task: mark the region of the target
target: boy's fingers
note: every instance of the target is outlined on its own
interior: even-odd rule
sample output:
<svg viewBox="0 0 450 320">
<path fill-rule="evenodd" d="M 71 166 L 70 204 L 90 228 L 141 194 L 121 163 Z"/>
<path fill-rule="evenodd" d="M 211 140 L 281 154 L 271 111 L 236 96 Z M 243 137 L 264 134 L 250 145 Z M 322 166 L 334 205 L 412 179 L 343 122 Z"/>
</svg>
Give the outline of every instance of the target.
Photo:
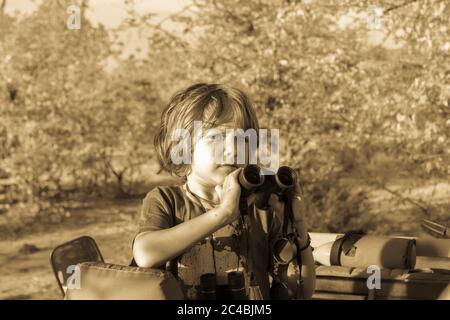
<svg viewBox="0 0 450 320">
<path fill-rule="evenodd" d="M 229 175 L 238 181 L 237 180 L 239 174 L 242 169 L 243 168 L 239 168 L 235 170 Z"/>
<path fill-rule="evenodd" d="M 269 198 L 268 202 L 270 206 L 275 207 L 276 203 L 277 201 L 278 203 L 278 197 L 276 195 L 272 194 L 271 194 Z"/>
<path fill-rule="evenodd" d="M 218 185 L 216 185 L 215 188 L 215 190 L 219 197 L 220 201 L 222 200 L 222 186 Z"/>
<path fill-rule="evenodd" d="M 297 182 L 295 185 L 295 195 L 298 196 L 302 196 L 302 192 L 300 184 L 300 182 Z"/>
<path fill-rule="evenodd" d="M 281 200 L 280 202 L 279 199 L 277 195 L 273 194 L 271 194 L 268 202 L 271 207 L 277 212 L 283 212 L 284 210 L 284 204 Z"/>
</svg>

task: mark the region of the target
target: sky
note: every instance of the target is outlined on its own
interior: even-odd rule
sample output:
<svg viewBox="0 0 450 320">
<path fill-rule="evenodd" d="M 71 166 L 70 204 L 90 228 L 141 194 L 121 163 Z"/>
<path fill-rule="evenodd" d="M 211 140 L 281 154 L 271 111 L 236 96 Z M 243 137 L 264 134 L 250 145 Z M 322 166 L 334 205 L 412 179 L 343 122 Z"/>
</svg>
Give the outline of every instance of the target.
<svg viewBox="0 0 450 320">
<path fill-rule="evenodd" d="M 86 14 L 87 18 L 91 20 L 94 24 L 99 23 L 103 24 L 107 28 L 113 28 L 119 25 L 126 15 L 124 0 L 90 0 L 90 8 Z M 185 7 L 190 4 L 190 0 L 135 0 L 136 4 L 136 9 L 143 14 L 150 12 L 157 14 L 157 19 L 162 19 L 181 10 Z M 147 44 L 145 39 L 141 38 L 136 34 L 127 34 L 121 39 L 126 45 L 126 50 L 125 55 L 133 53 L 136 57 L 145 56 L 148 49 Z M 15 10 L 25 14 L 30 13 L 40 4 L 42 0 L 7 0 L 5 11 L 12 14 Z M 368 31 L 368 36 L 367 41 L 371 44 L 378 44 L 383 38 L 383 32 L 376 30 Z M 350 12 L 348 16 L 341 17 L 340 24 L 344 27 L 350 24 L 353 18 Z M 384 43 L 385 47 L 392 48 L 397 46 L 391 39 Z M 139 48 L 140 53 L 135 52 L 136 48 Z"/>
<path fill-rule="evenodd" d="M 123 0 L 90 0 L 89 4 L 89 8 L 85 15 L 93 24 L 102 23 L 108 30 L 118 26 L 122 20 L 126 17 L 126 10 Z M 137 12 L 144 14 L 151 12 L 157 15 L 155 18 L 155 22 L 179 11 L 186 7 L 190 2 L 190 0 L 135 0 Z M 119 40 L 125 43 L 123 58 L 132 54 L 137 58 L 144 58 L 148 51 L 147 39 L 138 35 L 134 30 L 128 32 L 119 34 Z M 21 14 L 30 14 L 38 7 L 42 0 L 6 0 L 5 12 L 9 14 L 13 14 L 17 11 Z"/>
<path fill-rule="evenodd" d="M 123 0 L 90 0 L 90 10 L 86 14 L 91 21 L 95 23 L 99 22 L 107 27 L 112 28 L 118 25 L 125 16 L 125 8 Z M 189 2 L 189 0 L 136 0 L 136 8 L 143 13 L 150 12 L 156 13 L 162 18 L 183 9 Z M 12 13 L 17 10 L 22 13 L 31 13 L 39 4 L 42 0 L 7 0 L 5 11 L 8 13 Z"/>
</svg>

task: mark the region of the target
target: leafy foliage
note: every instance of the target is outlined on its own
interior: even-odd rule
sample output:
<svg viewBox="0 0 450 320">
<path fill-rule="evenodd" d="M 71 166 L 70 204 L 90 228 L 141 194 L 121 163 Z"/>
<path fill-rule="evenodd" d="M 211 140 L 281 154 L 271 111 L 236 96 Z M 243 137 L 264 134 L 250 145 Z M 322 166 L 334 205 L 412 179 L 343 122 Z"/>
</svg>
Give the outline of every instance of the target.
<svg viewBox="0 0 450 320">
<path fill-rule="evenodd" d="M 397 1 L 339 0 L 318 1 L 274 0 L 195 0 L 184 10 L 155 25 L 152 14 L 142 14 L 133 9 L 133 0 L 126 1 L 129 17 L 115 33 L 137 30 L 148 35 L 148 52 L 145 59 L 123 58 L 124 46 L 114 40 L 101 25 L 95 27 L 83 17 L 81 30 L 67 30 L 65 25 L 67 1 L 54 2 L 47 0 L 32 15 L 20 20 L 5 15 L 0 21 L 0 87 L 0 109 L 3 121 L 0 126 L 1 164 L 21 180 L 27 197 L 50 198 L 54 189 L 59 195 L 65 187 L 121 196 L 131 191 L 132 179 L 152 157 L 151 140 L 162 103 L 176 90 L 195 81 L 222 82 L 242 87 L 254 98 L 262 127 L 280 129 L 283 145 L 281 162 L 299 169 L 305 189 L 305 211 L 314 231 L 343 231 L 354 229 L 385 233 L 399 230 L 397 225 L 372 214 L 371 189 L 383 190 L 398 179 L 447 179 L 450 172 L 450 41 L 449 33 L 450 3 L 438 0 Z M 370 26 L 372 4 L 382 9 L 381 30 L 373 31 Z M 443 210 L 424 203 L 417 216 L 445 217 Z M 119 64 L 112 72 L 107 71 L 110 58 Z M 414 232 L 418 231 L 412 227 L 401 231 Z M 86 1 L 79 1 L 80 5 L 88 6 Z"/>
<path fill-rule="evenodd" d="M 2 121 L 0 127 L 2 168 L 19 181 L 21 192 L 13 196 L 26 207 L 19 210 L 34 216 L 50 217 L 54 213 L 58 216 L 65 215 L 58 201 L 79 192 L 84 193 L 95 192 L 105 196 L 121 197 L 130 192 L 127 188 L 137 176 L 136 168 L 151 158 L 152 110 L 159 109 L 159 101 L 148 78 L 140 73 L 138 61 L 124 61 L 112 74 L 106 71 L 107 59 L 115 54 L 111 50 L 111 41 L 107 32 L 102 26 L 93 26 L 83 15 L 80 30 L 69 30 L 66 26 L 67 13 L 65 8 L 74 1 L 44 1 L 37 11 L 21 20 L 6 16 L 7 20 L 2 20 L 2 39 L 0 48 L 1 92 L 0 106 Z"/>
<path fill-rule="evenodd" d="M 342 231 L 358 228 L 388 232 L 377 227 L 388 225 L 369 215 L 367 193 L 375 187 L 382 188 L 396 179 L 405 177 L 446 179 L 450 172 L 450 124 L 449 120 L 450 100 L 449 27 L 450 5 L 443 1 L 377 1 L 376 5 L 383 10 L 382 29 L 378 33 L 378 43 L 369 40 L 375 33 L 369 28 L 372 1 L 250 1 L 236 0 L 209 1 L 197 0 L 183 14 L 174 16 L 172 21 L 183 33 L 178 38 L 154 25 L 150 39 L 149 66 L 152 70 L 158 65 L 168 66 L 161 75 L 161 92 L 173 92 L 174 83 L 182 85 L 195 81 L 225 82 L 242 87 L 250 92 L 256 103 L 262 126 L 269 128 L 279 128 L 284 142 L 282 162 L 293 166 L 300 170 L 306 190 L 309 219 L 316 230 Z M 431 205 L 421 214 L 432 214 Z M 392 222 L 393 231 L 397 228 Z"/>
</svg>

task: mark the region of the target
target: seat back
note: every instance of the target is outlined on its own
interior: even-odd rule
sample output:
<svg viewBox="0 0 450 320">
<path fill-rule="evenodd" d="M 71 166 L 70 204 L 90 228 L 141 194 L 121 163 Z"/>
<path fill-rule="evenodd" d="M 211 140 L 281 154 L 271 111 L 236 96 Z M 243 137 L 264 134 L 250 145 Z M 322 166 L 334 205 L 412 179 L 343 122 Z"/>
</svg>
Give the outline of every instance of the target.
<svg viewBox="0 0 450 320">
<path fill-rule="evenodd" d="M 50 261 L 51 259 L 51 265 L 63 297 L 64 297 L 67 280 L 74 271 L 70 266 L 75 266 L 83 262 L 105 262 L 98 247 L 94 239 L 88 236 L 82 236 L 58 246 L 52 251 Z"/>
</svg>

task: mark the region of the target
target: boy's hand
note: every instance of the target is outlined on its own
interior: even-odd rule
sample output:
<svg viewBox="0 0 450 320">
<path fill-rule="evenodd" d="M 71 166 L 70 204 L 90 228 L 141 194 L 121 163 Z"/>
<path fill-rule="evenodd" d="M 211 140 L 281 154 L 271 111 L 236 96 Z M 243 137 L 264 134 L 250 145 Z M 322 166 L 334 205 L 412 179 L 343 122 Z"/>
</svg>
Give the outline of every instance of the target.
<svg viewBox="0 0 450 320">
<path fill-rule="evenodd" d="M 232 172 L 226 177 L 222 186 L 218 185 L 214 188 L 219 196 L 220 202 L 219 206 L 222 210 L 225 216 L 226 224 L 228 224 L 232 222 L 238 218 L 240 214 L 239 209 L 239 204 L 241 189 L 238 181 L 238 177 L 242 169 L 243 168 L 239 168 Z"/>
</svg>

